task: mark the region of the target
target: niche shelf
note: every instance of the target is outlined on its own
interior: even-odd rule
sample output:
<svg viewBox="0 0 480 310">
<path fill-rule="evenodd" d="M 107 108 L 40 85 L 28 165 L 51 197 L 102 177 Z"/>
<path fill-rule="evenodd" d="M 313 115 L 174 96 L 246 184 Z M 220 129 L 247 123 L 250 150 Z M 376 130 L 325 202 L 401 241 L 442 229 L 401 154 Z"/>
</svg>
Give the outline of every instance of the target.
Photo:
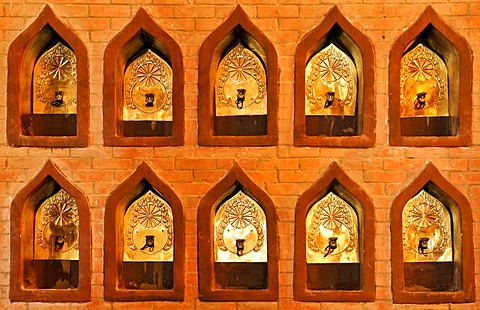
<svg viewBox="0 0 480 310">
<path fill-rule="evenodd" d="M 392 264 L 392 272 L 393 294 L 394 303 L 424 304 L 437 303 L 463 303 L 475 301 L 475 295 L 472 214 L 470 204 L 466 197 L 443 177 L 432 163 L 428 163 L 424 170 L 394 199 L 391 212 Z"/>
<path fill-rule="evenodd" d="M 308 33 L 297 46 L 295 61 L 295 146 L 360 147 L 370 147 L 374 146 L 375 134 L 374 50 L 370 39 L 348 21 L 338 8 L 334 6 L 319 25 Z M 326 70 L 332 70 L 332 74 L 322 74 Z"/>
<path fill-rule="evenodd" d="M 390 52 L 389 73 L 389 112 L 390 144 L 397 146 L 435 146 L 440 147 L 467 146 L 471 145 L 472 109 L 472 51 L 466 39 L 453 29 L 436 13 L 432 7 L 428 6 L 416 22 L 409 27 L 394 43 Z"/>
<path fill-rule="evenodd" d="M 106 48 L 104 59 L 104 139 L 106 146 L 170 146 L 183 145 L 184 133 L 184 74 L 182 54 L 179 46 L 171 36 L 155 23 L 145 9 L 140 7 L 133 20 L 112 39 Z"/>
<path fill-rule="evenodd" d="M 10 301 L 15 302 L 85 302 L 90 301 L 91 288 L 91 230 L 89 204 L 85 194 L 67 179 L 52 162 L 48 161 L 43 168 L 16 196 L 12 202 L 10 214 L 11 223 L 10 246 Z"/>
<path fill-rule="evenodd" d="M 331 301 L 362 302 L 375 300 L 374 265 L 374 233 L 374 207 L 370 198 L 344 171 L 337 163 L 333 162 L 328 168 L 324 175 L 305 191 L 299 198 L 296 205 L 295 226 L 295 259 L 294 294 L 295 300 L 304 301 Z"/>
<path fill-rule="evenodd" d="M 181 201 L 171 188 L 161 180 L 157 176 L 147 163 L 143 162 L 134 173 L 118 186 L 114 190 L 106 201 L 105 218 L 105 225 L 112 228 L 105 230 L 105 301 L 134 301 L 163 300 L 182 301 L 184 294 L 184 268 L 185 256 L 184 252 L 185 238 L 183 212 Z"/>
<path fill-rule="evenodd" d="M 212 32 L 204 41 L 199 52 L 199 104 L 198 108 L 199 126 L 199 144 L 213 146 L 269 146 L 277 144 L 278 136 L 277 118 L 278 110 L 278 71 L 277 54 L 272 43 L 250 20 L 241 7 L 237 6 L 225 22 Z"/>
<path fill-rule="evenodd" d="M 84 147 L 88 145 L 89 118 L 89 70 L 87 49 L 76 33 L 58 19 L 50 7 L 47 4 L 33 23 L 18 36 L 9 47 L 8 58 L 7 107 L 7 136 L 8 144 L 12 146 L 58 147 Z"/>
<path fill-rule="evenodd" d="M 252 181 L 244 172 L 236 162 L 231 170 L 216 186 L 212 188 L 200 202 L 198 212 L 198 238 L 199 298 L 204 301 L 274 301 L 278 299 L 278 258 L 276 216 L 275 208 L 272 199 Z"/>
</svg>

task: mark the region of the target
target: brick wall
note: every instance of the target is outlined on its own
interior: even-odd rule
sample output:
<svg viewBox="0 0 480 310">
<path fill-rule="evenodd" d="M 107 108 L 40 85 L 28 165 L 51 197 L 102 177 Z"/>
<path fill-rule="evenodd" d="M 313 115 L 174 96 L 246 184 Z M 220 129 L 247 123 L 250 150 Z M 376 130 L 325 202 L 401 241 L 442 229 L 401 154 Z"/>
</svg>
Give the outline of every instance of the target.
<svg viewBox="0 0 480 310">
<path fill-rule="evenodd" d="M 128 0 L 62 0 L 49 2 L 55 14 L 75 31 L 87 47 L 90 61 L 90 146 L 80 149 L 11 148 L 6 145 L 7 52 L 10 44 L 38 15 L 45 3 L 34 0 L 10 0 L 0 4 L 0 269 L 0 307 L 19 309 L 111 308 L 150 309 L 219 309 L 386 309 L 392 307 L 389 214 L 393 199 L 420 171 L 429 160 L 440 170 L 442 174 L 470 200 L 473 212 L 477 295 L 480 296 L 480 225 L 480 127 L 480 64 L 480 4 L 465 0 L 364 0 L 318 1 L 292 0 L 138 0 L 134 6 Z M 453 148 L 390 147 L 388 143 L 388 59 L 391 44 L 424 10 L 428 3 L 450 25 L 468 40 L 473 51 L 473 143 L 471 147 Z M 92 234 L 92 303 L 83 304 L 9 303 L 9 210 L 12 199 L 41 168 L 50 158 L 68 178 L 85 192 L 91 205 Z M 335 4 L 352 23 L 372 40 L 375 48 L 376 136 L 375 147 L 367 149 L 293 147 L 294 57 L 297 44 L 308 31 L 320 23 L 325 14 Z M 180 196 L 184 209 L 186 231 L 185 302 L 106 303 L 103 298 L 103 257 L 104 207 L 107 196 L 120 183 L 145 159 L 155 171 Z M 332 161 L 337 161 L 351 178 L 367 192 L 374 202 L 376 220 L 375 237 L 376 302 L 363 304 L 303 303 L 293 301 L 294 209 L 298 196 L 319 178 Z M 226 19 L 238 2 L 257 25 L 275 45 L 279 58 L 279 143 L 277 147 L 198 147 L 197 142 L 198 51 L 203 40 Z M 197 208 L 199 201 L 228 171 L 235 159 L 256 184 L 270 195 L 277 209 L 280 247 L 279 256 L 280 297 L 278 302 L 258 303 L 206 303 L 198 300 L 197 275 Z M 109 40 L 131 20 L 141 4 L 159 25 L 177 41 L 183 52 L 185 71 L 185 145 L 181 147 L 104 147 L 102 132 L 103 55 Z M 423 306 L 396 306 L 396 308 L 429 309 L 474 309 L 477 304 L 459 305 L 440 304 Z"/>
</svg>

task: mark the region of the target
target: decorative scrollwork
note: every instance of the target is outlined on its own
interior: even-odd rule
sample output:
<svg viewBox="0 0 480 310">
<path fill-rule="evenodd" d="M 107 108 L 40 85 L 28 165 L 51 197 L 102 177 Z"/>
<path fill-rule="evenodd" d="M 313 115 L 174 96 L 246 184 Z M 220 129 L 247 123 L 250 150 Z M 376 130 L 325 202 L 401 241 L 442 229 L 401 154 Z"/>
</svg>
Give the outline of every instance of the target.
<svg viewBox="0 0 480 310">
<path fill-rule="evenodd" d="M 216 116 L 231 115 L 247 115 L 266 114 L 266 74 L 260 59 L 251 51 L 239 43 L 223 58 L 217 71 L 216 94 Z"/>
<path fill-rule="evenodd" d="M 74 52 L 60 42 L 58 43 L 41 55 L 35 66 L 34 75 L 34 90 L 35 94 L 34 101 L 34 113 L 54 113 L 61 110 L 68 113 L 76 113 L 75 107 L 77 98 L 77 68 L 76 57 Z M 59 94 L 63 96 L 59 100 Z"/>
<path fill-rule="evenodd" d="M 133 110 L 137 109 L 145 113 L 154 113 L 160 110 L 169 110 L 172 106 L 172 70 L 168 64 L 160 57 L 148 49 L 144 54 L 135 59 L 127 68 L 125 86 L 125 102 L 128 107 Z M 152 94 L 155 99 L 154 104 L 148 106 L 145 102 L 145 95 Z"/>
<path fill-rule="evenodd" d="M 154 237 L 159 234 L 165 238 L 156 238 L 161 240 L 165 239 L 165 242 L 158 247 L 155 247 L 155 250 L 143 251 L 146 253 L 151 253 L 153 254 L 160 251 L 169 251 L 173 246 L 174 235 L 173 222 L 170 206 L 161 198 L 151 191 L 149 191 L 133 203 L 128 209 L 132 208 L 127 227 L 125 232 L 126 244 L 131 250 L 138 250 L 143 244 L 137 244 L 135 233 L 139 231 L 144 231 L 138 239 L 144 241 L 145 241 L 145 236 L 150 234 Z"/>
<path fill-rule="evenodd" d="M 451 248 L 451 240 L 450 217 L 449 213 L 445 206 L 437 199 L 424 190 L 407 202 L 404 208 L 402 216 L 403 220 L 402 229 L 404 256 L 406 255 L 406 261 L 414 261 L 418 258 L 409 254 L 421 254 L 427 258 L 420 258 L 425 261 L 426 259 L 433 260 L 442 259 L 449 260 L 443 254 Z"/>
<path fill-rule="evenodd" d="M 73 197 L 61 188 L 58 192 L 47 199 L 42 203 L 37 212 L 40 217 L 39 222 L 37 219 L 36 236 L 36 245 L 42 248 L 48 249 L 52 252 L 66 252 L 72 249 L 78 250 L 78 232 L 79 222 L 78 207 Z M 57 238 L 68 241 L 60 248 L 54 246 Z"/>
<path fill-rule="evenodd" d="M 333 44 L 331 44 L 313 56 L 307 64 L 306 71 L 306 115 L 354 115 L 355 111 L 357 91 L 357 70 L 352 60 L 342 51 Z M 329 96 L 333 96 L 329 101 Z"/>
<path fill-rule="evenodd" d="M 447 71 L 445 64 L 441 58 L 435 53 L 422 44 L 419 44 L 403 56 L 401 63 L 401 79 L 400 83 L 401 89 L 400 99 L 401 105 L 401 117 L 430 116 L 446 116 L 449 114 L 448 109 Z M 422 103 L 418 102 L 421 97 Z"/>
<path fill-rule="evenodd" d="M 240 262 L 261 262 L 266 261 L 266 220 L 265 214 L 260 206 L 250 197 L 241 191 L 239 192 L 222 204 L 218 209 L 215 216 L 215 225 L 214 229 L 215 245 L 215 261 L 231 262 L 235 261 Z"/>
<path fill-rule="evenodd" d="M 352 207 L 346 202 L 331 191 L 326 196 L 319 201 L 308 211 L 307 218 L 307 234 L 306 239 L 308 251 L 319 252 L 325 255 L 318 255 L 307 260 L 310 262 L 324 262 L 324 260 L 330 260 L 332 256 L 345 257 L 345 261 L 358 261 L 358 222 L 356 214 Z M 332 240 L 334 240 L 335 247 L 332 247 Z M 320 257 L 325 258 L 323 261 Z"/>
</svg>

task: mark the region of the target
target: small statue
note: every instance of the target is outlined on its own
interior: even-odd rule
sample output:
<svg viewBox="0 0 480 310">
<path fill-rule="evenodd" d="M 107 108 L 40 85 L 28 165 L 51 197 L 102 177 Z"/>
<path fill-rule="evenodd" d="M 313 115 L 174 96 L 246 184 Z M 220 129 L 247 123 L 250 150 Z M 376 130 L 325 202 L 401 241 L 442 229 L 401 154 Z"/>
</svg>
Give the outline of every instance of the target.
<svg viewBox="0 0 480 310">
<path fill-rule="evenodd" d="M 244 247 L 245 243 L 245 239 L 237 239 L 236 242 L 237 252 L 237 256 L 243 256 Z"/>
<path fill-rule="evenodd" d="M 63 104 L 63 100 L 64 92 L 62 91 L 55 91 L 55 100 L 51 101 L 50 104 L 51 106 L 58 107 Z"/>
<path fill-rule="evenodd" d="M 139 250 L 145 250 L 147 247 L 149 251 L 152 252 L 154 251 L 154 240 L 155 236 L 151 235 L 147 235 L 146 237 L 145 235 L 146 241 L 145 245 Z"/>
<path fill-rule="evenodd" d="M 235 102 L 237 106 L 237 107 L 240 111 L 243 107 L 245 99 L 246 89 L 237 89 L 237 100 Z"/>
<path fill-rule="evenodd" d="M 427 256 L 426 250 L 428 249 L 428 244 L 429 238 L 419 238 L 418 252 L 424 255 L 425 256 Z"/>
<path fill-rule="evenodd" d="M 56 252 L 58 252 L 63 248 L 65 241 L 65 235 L 57 235 L 59 236 L 55 236 L 54 247 Z"/>
<path fill-rule="evenodd" d="M 324 108 L 327 108 L 331 106 L 334 102 L 335 96 L 335 92 L 327 92 L 326 95 L 326 100 L 324 106 Z"/>
<path fill-rule="evenodd" d="M 421 92 L 417 94 L 417 97 L 414 102 L 414 109 L 417 110 L 422 109 L 425 107 L 426 103 L 426 92 Z"/>
<path fill-rule="evenodd" d="M 329 240 L 329 242 L 325 249 L 328 252 L 323 256 L 326 257 L 334 251 L 337 247 L 337 237 L 330 237 Z"/>
<path fill-rule="evenodd" d="M 145 106 L 148 107 L 154 107 L 154 101 L 155 97 L 153 93 L 149 93 L 145 94 L 145 100 L 146 102 Z"/>
</svg>

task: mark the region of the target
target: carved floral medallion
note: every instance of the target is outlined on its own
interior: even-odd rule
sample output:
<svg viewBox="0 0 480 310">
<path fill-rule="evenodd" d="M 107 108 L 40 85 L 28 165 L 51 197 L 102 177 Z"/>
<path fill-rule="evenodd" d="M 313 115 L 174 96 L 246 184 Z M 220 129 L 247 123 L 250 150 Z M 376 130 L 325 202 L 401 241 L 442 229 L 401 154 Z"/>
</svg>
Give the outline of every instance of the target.
<svg viewBox="0 0 480 310">
<path fill-rule="evenodd" d="M 34 89 L 33 104 L 33 113 L 40 114 L 76 114 L 77 110 L 77 68 L 76 57 L 73 51 L 63 44 L 59 42 L 41 55 L 35 64 L 33 84 Z"/>
<path fill-rule="evenodd" d="M 123 120 L 128 121 L 141 121 L 145 120 L 166 121 L 173 121 L 172 110 L 173 110 L 172 101 L 172 93 L 173 73 L 171 68 L 167 62 L 150 50 L 147 51 L 135 59 L 127 68 L 124 78 L 124 98 L 125 102 L 123 110 Z"/>
<path fill-rule="evenodd" d="M 261 60 L 251 51 L 239 42 L 235 47 L 226 54 L 221 61 L 217 70 L 215 86 L 215 110 L 216 116 L 251 115 L 267 115 L 267 101 L 266 74 Z"/>
<path fill-rule="evenodd" d="M 448 78 L 446 65 L 438 55 L 423 45 L 419 44 L 403 56 L 401 63 L 401 94 L 400 98 L 401 112 L 400 117 L 442 116 L 449 116 L 448 101 Z"/>
<path fill-rule="evenodd" d="M 267 243 L 266 218 L 263 209 L 251 198 L 240 191 L 229 199 L 219 207 L 215 215 L 215 220 L 214 235 L 215 239 L 214 254 L 216 262 L 267 262 Z"/>
<path fill-rule="evenodd" d="M 124 219 L 124 261 L 173 261 L 174 231 L 172 210 L 166 201 L 151 191 L 149 191 L 128 206 Z"/>
<path fill-rule="evenodd" d="M 79 222 L 78 207 L 74 199 L 65 190 L 61 189 L 59 191 L 44 201 L 37 210 L 35 214 L 35 235 L 34 258 L 40 260 L 79 260 L 79 255 L 78 241 L 79 237 Z"/>
<path fill-rule="evenodd" d="M 307 213 L 306 222 L 306 253 L 307 263 L 359 263 L 358 229 L 358 218 L 354 209 L 345 201 L 330 191 L 328 194 L 312 206 Z"/>
<path fill-rule="evenodd" d="M 306 79 L 305 88 L 306 97 L 305 104 L 305 115 L 355 115 L 357 95 L 357 71 L 355 65 L 348 55 L 347 55 L 333 44 L 331 44 L 317 53 L 308 61 L 305 74 Z"/>
<path fill-rule="evenodd" d="M 436 261 L 452 261 L 451 217 L 449 211 L 440 201 L 424 190 L 409 200 L 403 209 L 402 218 L 402 228 L 403 254 L 405 262 Z"/>
</svg>

